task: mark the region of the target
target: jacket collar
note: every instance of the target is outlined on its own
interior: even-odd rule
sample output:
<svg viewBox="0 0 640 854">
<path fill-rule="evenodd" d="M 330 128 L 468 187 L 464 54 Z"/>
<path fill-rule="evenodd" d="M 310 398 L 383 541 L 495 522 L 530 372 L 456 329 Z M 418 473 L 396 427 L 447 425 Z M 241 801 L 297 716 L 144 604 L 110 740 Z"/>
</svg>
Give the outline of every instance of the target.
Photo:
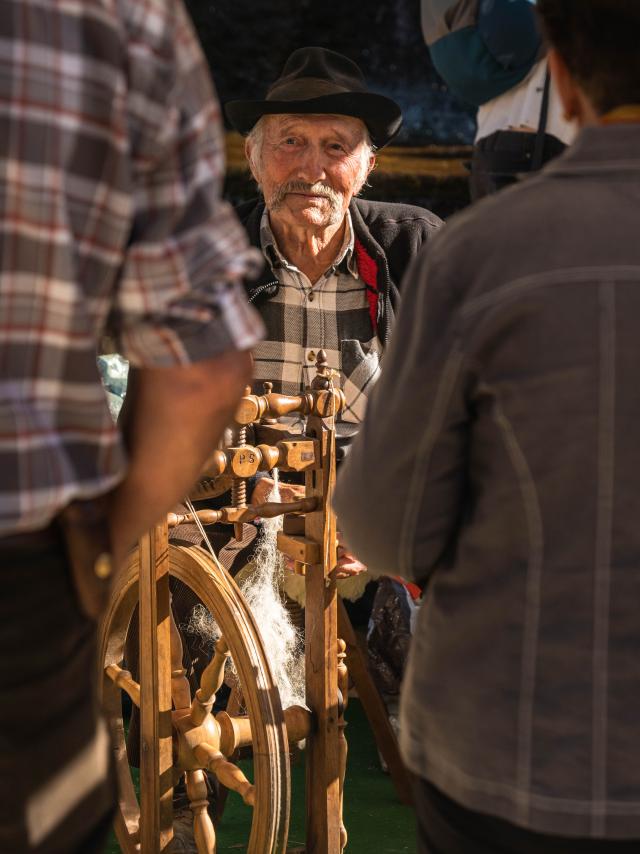
<svg viewBox="0 0 640 854">
<path fill-rule="evenodd" d="M 559 157 L 551 161 L 543 172 L 549 176 L 578 175 L 576 174 L 640 173 L 640 124 L 620 124 L 614 125 L 589 127 L 582 129 L 571 146 Z"/>
</svg>

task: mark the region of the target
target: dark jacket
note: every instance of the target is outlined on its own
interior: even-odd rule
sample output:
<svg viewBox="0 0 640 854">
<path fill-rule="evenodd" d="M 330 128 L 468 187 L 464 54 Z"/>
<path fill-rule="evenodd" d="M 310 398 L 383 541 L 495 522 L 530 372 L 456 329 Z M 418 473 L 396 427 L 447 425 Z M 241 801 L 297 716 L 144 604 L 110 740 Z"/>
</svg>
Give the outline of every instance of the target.
<svg viewBox="0 0 640 854">
<path fill-rule="evenodd" d="M 640 420 L 640 239 L 640 125 L 585 128 L 571 147 L 539 175 L 483 201 L 454 218 L 412 268 L 383 374 L 370 398 L 365 422 L 337 481 L 336 506 L 347 542 L 370 569 L 429 581 L 403 687 L 401 741 L 408 767 L 466 807 L 547 834 L 640 839 L 640 444 L 637 437 Z"/>
<path fill-rule="evenodd" d="M 442 225 L 442 221 L 433 213 L 418 206 L 352 199 L 350 208 L 356 243 L 356 254 L 359 273 L 369 288 L 379 339 L 387 345 L 399 299 L 399 290 L 402 278 L 409 264 L 434 231 Z M 264 209 L 264 200 L 254 199 L 238 207 L 236 211 L 254 246 L 260 247 L 260 224 Z M 246 283 L 248 298 L 259 309 L 261 301 L 274 297 L 278 290 L 279 284 L 268 264 L 260 279 Z"/>
</svg>

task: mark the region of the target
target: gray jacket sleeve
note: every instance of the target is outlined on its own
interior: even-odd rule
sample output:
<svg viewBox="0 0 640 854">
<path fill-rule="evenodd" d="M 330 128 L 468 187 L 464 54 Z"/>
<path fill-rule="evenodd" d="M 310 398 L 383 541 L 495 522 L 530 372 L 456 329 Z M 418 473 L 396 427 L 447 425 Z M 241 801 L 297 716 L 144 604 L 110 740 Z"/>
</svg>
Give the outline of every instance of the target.
<svg viewBox="0 0 640 854">
<path fill-rule="evenodd" d="M 339 474 L 335 497 L 338 523 L 350 548 L 374 575 L 396 574 L 421 583 L 445 557 L 454 540 L 463 500 L 468 422 L 465 387 L 469 379 L 460 342 L 454 290 L 433 249 L 429 246 L 413 261 L 403 284 L 403 300 L 389 349 L 385 355 L 381 378 L 369 399 L 366 419 Z"/>
</svg>

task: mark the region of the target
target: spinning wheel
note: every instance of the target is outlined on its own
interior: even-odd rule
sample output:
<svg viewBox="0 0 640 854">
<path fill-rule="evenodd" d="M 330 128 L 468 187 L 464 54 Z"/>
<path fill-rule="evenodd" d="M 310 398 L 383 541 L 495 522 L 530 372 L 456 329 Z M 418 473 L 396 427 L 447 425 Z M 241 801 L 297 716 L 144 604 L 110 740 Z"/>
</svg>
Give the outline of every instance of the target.
<svg viewBox="0 0 640 854">
<path fill-rule="evenodd" d="M 170 764 L 175 760 L 173 775 L 165 773 L 157 792 L 161 803 L 144 803 L 144 767 L 141 771 L 142 811 L 146 811 L 146 829 L 130 772 L 125 741 L 121 689 L 127 692 L 135 704 L 140 706 L 141 688 L 122 667 L 126 633 L 139 598 L 140 551 L 133 552 L 103 621 L 99 659 L 104 662 L 103 701 L 115 742 L 121 805 L 116 820 L 117 838 L 124 852 L 163 850 L 164 844 L 154 840 L 151 848 L 143 844 L 142 834 L 155 824 L 167 843 L 171 835 L 166 814 L 171 802 L 171 788 L 179 772 L 186 773 L 187 790 L 194 815 L 195 834 L 199 852 L 215 851 L 213 827 L 207 814 L 206 786 L 202 767 L 209 767 L 226 787 L 237 792 L 254 811 L 247 850 L 256 854 L 285 851 L 287 834 L 290 787 L 285 721 L 276 687 L 272 679 L 263 645 L 251 614 L 231 577 L 201 548 L 168 547 L 168 572 L 193 590 L 213 616 L 225 639 L 217 642 L 215 656 L 202 675 L 200 688 L 193 700 L 182 667 L 182 646 L 173 618 L 163 618 L 171 633 L 171 694 L 173 713 L 169 704 L 159 710 L 157 734 L 167 736 L 166 728 L 171 725 Z M 211 715 L 210 709 L 224 676 L 224 668 L 229 652 L 233 658 L 247 710 L 247 716 Z M 241 769 L 226 760 L 238 747 L 252 742 L 254 762 L 254 785 L 247 780 Z M 142 744 L 142 763 L 148 756 L 149 744 Z M 154 822 L 153 812 L 159 813 L 159 822 Z M 143 707 L 143 739 L 145 712 Z M 141 633 L 144 618 L 141 612 Z"/>
<path fill-rule="evenodd" d="M 236 413 L 235 446 L 213 452 L 203 476 L 214 485 L 221 476 L 231 480 L 233 506 L 197 513 L 202 521 L 232 523 L 236 532 L 257 516 L 285 515 L 284 528 L 278 535 L 278 546 L 305 578 L 307 606 L 305 612 L 306 699 L 311 711 L 295 706 L 283 711 L 256 622 L 235 583 L 213 556 L 197 547 L 168 546 L 167 521 L 144 536 L 119 578 L 101 627 L 100 656 L 103 701 L 114 737 L 120 792 L 116 832 L 124 854 L 166 852 L 172 836 L 172 790 L 177 778 L 183 773 L 194 819 L 194 834 L 199 854 L 215 854 L 215 832 L 208 814 L 205 769 L 214 773 L 227 789 L 238 793 L 253 812 L 247 850 L 251 854 L 275 854 L 286 851 L 290 789 L 288 741 L 307 740 L 307 850 L 323 854 L 336 854 L 344 848 L 347 836 L 341 818 L 346 756 L 344 709 L 348 695 L 344 645 L 337 637 L 336 530 L 331 498 L 335 475 L 335 416 L 344 405 L 344 394 L 334 387 L 323 350 L 318 353 L 317 377 L 302 396 L 245 394 Z M 221 632 L 213 658 L 204 671 L 194 698 L 183 670 L 181 637 L 170 610 L 169 575 L 185 583 L 210 611 Z M 295 502 L 247 506 L 245 481 L 259 470 L 268 471 L 274 468 L 305 473 L 305 498 Z M 141 731 L 140 802 L 136 796 L 128 761 L 122 710 L 123 690 L 140 709 Z M 229 655 L 233 658 L 247 715 L 211 714 Z M 123 668 L 126 634 L 139 603 L 140 683 Z M 294 436 L 275 430 L 274 419 L 296 411 L 308 417 L 306 434 Z M 229 759 L 238 748 L 251 745 L 254 763 L 254 783 Z M 246 445 L 246 426 L 258 423 L 271 430 L 274 444 Z M 170 513 L 172 524 L 190 519 Z"/>
</svg>

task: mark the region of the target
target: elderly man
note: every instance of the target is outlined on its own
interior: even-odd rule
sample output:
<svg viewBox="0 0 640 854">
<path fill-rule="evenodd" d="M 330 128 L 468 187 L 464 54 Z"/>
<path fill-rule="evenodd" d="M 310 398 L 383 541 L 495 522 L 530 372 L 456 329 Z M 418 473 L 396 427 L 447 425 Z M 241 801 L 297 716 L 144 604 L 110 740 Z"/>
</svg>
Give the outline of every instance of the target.
<svg viewBox="0 0 640 854">
<path fill-rule="evenodd" d="M 419 207 L 356 199 L 375 164 L 375 153 L 394 137 L 401 125 L 401 110 L 394 101 L 368 90 L 359 67 L 348 58 L 322 47 L 304 47 L 293 52 L 263 101 L 234 101 L 226 105 L 227 118 L 246 137 L 246 156 L 264 199 L 248 202 L 237 210 L 253 244 L 261 249 L 267 262 L 263 278 L 248 285 L 249 298 L 258 308 L 267 327 L 267 339 L 254 350 L 255 382 L 269 380 L 277 391 L 293 394 L 301 390 L 312 375 L 317 349 L 325 349 L 331 367 L 339 371 L 348 403 L 338 431 L 343 452 L 363 418 L 368 395 L 379 374 L 381 356 L 389 337 L 399 297 L 399 285 L 407 265 L 441 223 L 437 216 Z"/>
<path fill-rule="evenodd" d="M 451 223 L 411 272 L 385 372 L 373 396 L 367 421 L 338 479 L 336 502 L 349 541 L 377 572 L 395 562 L 400 573 L 430 586 L 416 629 L 403 689 L 402 749 L 415 776 L 421 852 L 603 854 L 640 851 L 640 694 L 638 687 L 640 568 L 640 455 L 636 431 L 640 418 L 639 384 L 640 248 L 636 218 L 640 200 L 640 4 L 635 0 L 538 0 L 537 8 L 550 43 L 549 60 L 566 116 L 581 128 L 574 145 L 536 176 L 472 207 Z M 385 414 L 401 407 L 406 419 L 401 442 Z M 370 523 L 374 513 L 385 520 L 384 529 Z"/>
<path fill-rule="evenodd" d="M 225 113 L 235 128 L 246 136 L 246 157 L 264 199 L 250 201 L 237 210 L 253 244 L 260 248 L 266 260 L 264 277 L 247 285 L 249 299 L 259 310 L 267 329 L 266 339 L 254 349 L 254 380 L 257 390 L 268 380 L 278 392 L 295 394 L 303 390 L 312 377 L 318 349 L 326 350 L 330 367 L 337 371 L 348 403 L 337 425 L 339 461 L 344 455 L 363 418 L 369 394 L 379 376 L 382 355 L 390 335 L 399 298 L 399 285 L 408 264 L 442 222 L 432 212 L 413 206 L 356 199 L 375 164 L 375 152 L 387 144 L 401 128 L 401 110 L 393 100 L 368 90 L 359 67 L 347 57 L 318 46 L 296 49 L 263 100 L 229 102 Z M 340 556 L 341 573 L 357 572 L 363 567 L 342 550 Z M 258 483 L 252 501 L 262 501 L 273 483 L 267 479 Z"/>
</svg>

